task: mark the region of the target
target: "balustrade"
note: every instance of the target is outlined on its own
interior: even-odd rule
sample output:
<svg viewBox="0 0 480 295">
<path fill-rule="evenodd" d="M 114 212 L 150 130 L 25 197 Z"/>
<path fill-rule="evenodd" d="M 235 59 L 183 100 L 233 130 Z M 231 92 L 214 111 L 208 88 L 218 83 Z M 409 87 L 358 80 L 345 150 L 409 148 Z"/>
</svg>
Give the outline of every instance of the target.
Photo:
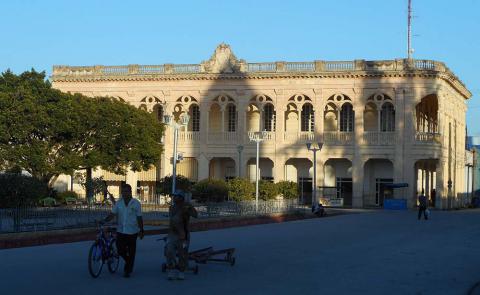
<svg viewBox="0 0 480 295">
<path fill-rule="evenodd" d="M 301 131 L 303 132 L 288 132 L 284 133 L 284 140 L 287 142 L 293 143 L 296 142 L 302 142 L 300 143 L 310 142 L 315 140 L 315 136 L 314 132 L 305 132 Z"/>
<path fill-rule="evenodd" d="M 276 67 L 276 63 L 248 63 L 247 68 L 249 73 L 250 72 L 276 72 L 277 68 Z"/>
<path fill-rule="evenodd" d="M 395 137 L 395 132 L 387 132 L 369 131 L 365 131 L 363 135 L 363 144 L 368 145 L 383 145 L 381 146 L 390 145 L 394 145 L 395 143 L 396 135 Z"/>
<path fill-rule="evenodd" d="M 208 141 L 211 143 L 223 143 L 228 142 L 234 144 L 236 144 L 238 140 L 238 133 L 236 132 L 210 132 L 208 135 Z"/>
<path fill-rule="evenodd" d="M 324 63 L 324 67 L 325 71 L 351 71 L 355 70 L 355 62 L 353 61 L 327 61 Z"/>
<path fill-rule="evenodd" d="M 196 131 L 179 131 L 179 141 L 182 142 L 195 142 L 200 140 L 200 132 Z"/>
<path fill-rule="evenodd" d="M 416 131 L 415 138 L 416 143 L 422 143 L 429 144 L 436 143 L 440 144 L 441 142 L 441 135 L 440 133 L 426 132 L 417 132 Z"/>
<path fill-rule="evenodd" d="M 288 72 L 311 72 L 315 71 L 315 63 L 311 62 L 287 62 L 285 65 L 285 70 Z"/>
<path fill-rule="evenodd" d="M 331 131 L 327 131 L 329 132 L 324 132 L 324 142 L 325 144 L 336 145 L 346 145 L 353 144 L 354 134 L 353 132 L 349 132 Z"/>
<path fill-rule="evenodd" d="M 447 67 L 443 63 L 430 60 L 408 60 L 374 61 L 326 61 L 304 62 L 277 62 L 255 63 L 245 63 L 246 67 L 242 71 L 254 73 L 257 72 L 323 72 L 321 71 L 329 72 L 360 71 L 376 71 L 379 69 L 395 70 L 398 62 L 407 62 L 413 69 L 422 70 L 431 70 L 447 72 L 453 75 Z M 165 64 L 163 65 L 135 65 L 113 66 L 54 66 L 53 71 L 53 77 L 77 76 L 103 75 L 108 76 L 133 75 L 164 74 L 189 74 L 202 73 L 202 64 Z"/>
</svg>

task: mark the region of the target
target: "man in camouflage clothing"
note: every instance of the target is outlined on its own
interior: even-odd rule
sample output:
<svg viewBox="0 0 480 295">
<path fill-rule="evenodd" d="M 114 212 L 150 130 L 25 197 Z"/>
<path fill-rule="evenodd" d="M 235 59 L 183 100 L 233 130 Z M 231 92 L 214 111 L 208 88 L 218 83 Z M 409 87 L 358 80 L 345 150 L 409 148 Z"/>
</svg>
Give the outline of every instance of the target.
<svg viewBox="0 0 480 295">
<path fill-rule="evenodd" d="M 173 201 L 169 209 L 169 228 L 168 239 L 166 247 L 166 252 L 168 275 L 169 280 L 177 279 L 184 280 L 184 272 L 188 264 L 188 247 L 190 239 L 190 230 L 189 225 L 190 217 L 197 217 L 198 214 L 194 207 L 189 203 L 185 201 L 185 195 L 181 192 L 177 192 L 172 195 Z"/>
</svg>

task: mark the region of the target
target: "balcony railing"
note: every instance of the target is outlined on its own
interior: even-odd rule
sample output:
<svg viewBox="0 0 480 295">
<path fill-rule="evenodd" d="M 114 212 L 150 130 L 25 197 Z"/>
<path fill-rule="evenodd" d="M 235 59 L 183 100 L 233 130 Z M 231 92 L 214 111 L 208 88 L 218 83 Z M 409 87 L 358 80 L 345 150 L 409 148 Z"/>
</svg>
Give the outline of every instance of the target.
<svg viewBox="0 0 480 295">
<path fill-rule="evenodd" d="M 237 143 L 238 139 L 238 133 L 236 132 L 210 132 L 208 135 L 208 141 L 211 142 L 216 142 L 221 143 L 226 142 Z"/>
<path fill-rule="evenodd" d="M 182 142 L 193 142 L 200 141 L 200 132 L 196 131 L 180 131 L 179 134 L 179 141 Z"/>
<path fill-rule="evenodd" d="M 334 145 L 348 145 L 353 144 L 354 134 L 353 132 L 349 132 L 331 131 L 327 131 L 329 132 L 324 132 L 324 142 L 325 144 Z"/>
<path fill-rule="evenodd" d="M 274 131 L 266 131 L 262 133 L 264 134 L 264 136 L 263 138 L 265 142 L 275 142 L 276 138 L 275 133 Z M 255 133 L 259 131 L 248 131 L 247 134 L 246 141 L 249 141 L 250 138 L 254 137 Z"/>
<path fill-rule="evenodd" d="M 383 146 L 390 145 L 394 145 L 395 143 L 396 135 L 395 137 L 395 132 L 387 132 L 369 131 L 365 131 L 363 135 L 363 144 L 368 145 L 379 145 Z"/>
<path fill-rule="evenodd" d="M 293 142 L 291 143 L 298 142 L 308 142 L 313 141 L 315 140 L 315 136 L 314 132 L 307 132 L 301 131 L 303 132 L 288 132 L 284 133 L 284 140 L 287 142 Z"/>
<path fill-rule="evenodd" d="M 416 132 L 415 137 L 415 139 L 416 143 L 425 144 L 430 144 L 434 143 L 439 144 L 441 143 L 441 135 L 440 133 L 432 132 Z"/>
</svg>

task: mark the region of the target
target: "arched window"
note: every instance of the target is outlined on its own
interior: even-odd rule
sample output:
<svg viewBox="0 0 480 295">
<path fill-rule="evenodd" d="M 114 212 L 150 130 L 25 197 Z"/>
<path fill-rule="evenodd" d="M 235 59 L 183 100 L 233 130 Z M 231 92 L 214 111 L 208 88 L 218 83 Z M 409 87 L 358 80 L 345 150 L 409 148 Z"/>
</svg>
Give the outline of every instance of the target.
<svg viewBox="0 0 480 295">
<path fill-rule="evenodd" d="M 228 132 L 235 132 L 236 130 L 237 115 L 236 106 L 232 104 L 229 104 L 227 107 L 228 120 L 227 124 Z"/>
<path fill-rule="evenodd" d="M 301 113 L 301 131 L 310 131 L 310 132 L 314 131 L 314 110 L 312 105 L 307 103 L 303 105 Z"/>
<path fill-rule="evenodd" d="M 200 113 L 199 106 L 195 104 L 190 107 L 191 125 L 191 131 L 197 132 L 200 131 Z"/>
<path fill-rule="evenodd" d="M 264 129 L 267 131 L 275 131 L 275 111 L 273 105 L 269 104 L 268 104 L 264 106 Z"/>
<path fill-rule="evenodd" d="M 349 103 L 344 103 L 342 106 L 340 113 L 340 131 L 345 132 L 353 132 L 354 130 L 354 113 L 352 105 Z"/>
<path fill-rule="evenodd" d="M 159 122 L 163 122 L 164 120 L 163 115 L 164 117 L 164 113 L 163 108 L 161 105 L 155 105 L 153 109 L 153 110 L 156 115 L 157 119 Z"/>
<path fill-rule="evenodd" d="M 387 102 L 382 105 L 381 114 L 380 121 L 381 119 L 381 131 L 385 132 L 386 131 L 395 131 L 395 111 L 394 106 L 390 103 Z"/>
</svg>

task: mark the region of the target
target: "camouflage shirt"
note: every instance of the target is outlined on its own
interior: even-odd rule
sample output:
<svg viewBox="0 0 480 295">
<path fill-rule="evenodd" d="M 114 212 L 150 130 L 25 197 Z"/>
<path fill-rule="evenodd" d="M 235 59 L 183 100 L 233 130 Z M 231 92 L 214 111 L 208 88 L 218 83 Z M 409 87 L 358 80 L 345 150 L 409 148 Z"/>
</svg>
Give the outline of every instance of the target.
<svg viewBox="0 0 480 295">
<path fill-rule="evenodd" d="M 181 204 L 175 204 L 169 207 L 169 235 L 173 235 L 179 239 L 187 239 L 190 231 L 189 221 L 191 216 L 197 218 L 198 214 L 195 208 L 189 203 L 185 203 Z"/>
</svg>

